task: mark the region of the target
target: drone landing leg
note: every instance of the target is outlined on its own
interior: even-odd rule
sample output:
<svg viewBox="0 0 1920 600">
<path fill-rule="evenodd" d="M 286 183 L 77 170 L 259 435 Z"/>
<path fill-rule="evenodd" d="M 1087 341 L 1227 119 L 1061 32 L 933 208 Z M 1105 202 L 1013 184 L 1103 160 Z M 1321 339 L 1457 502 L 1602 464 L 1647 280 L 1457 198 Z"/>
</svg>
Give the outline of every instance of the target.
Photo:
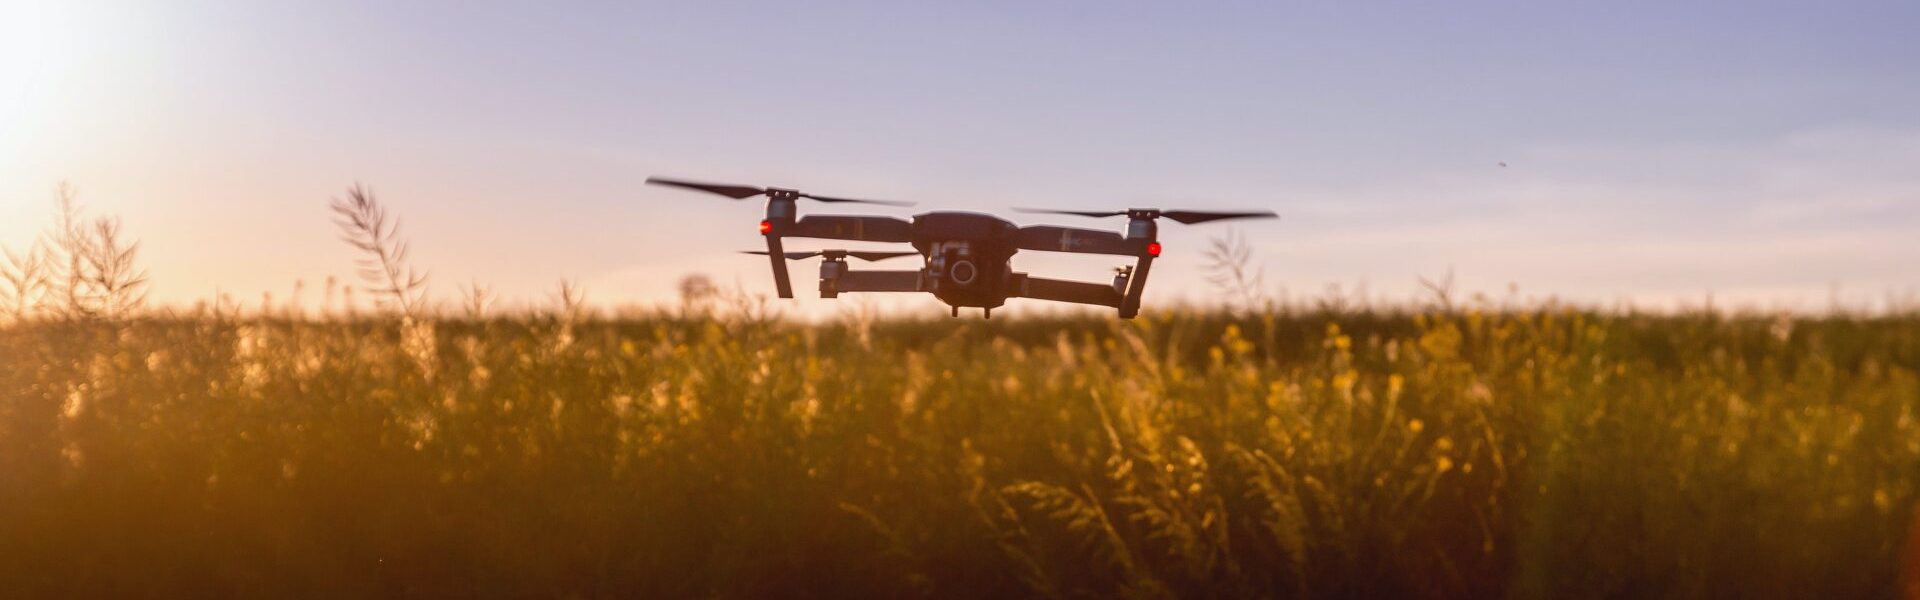
<svg viewBox="0 0 1920 600">
<path fill-rule="evenodd" d="M 1119 308 L 1119 317 L 1125 319 L 1132 319 L 1138 314 L 1145 286 L 1153 257 L 1148 255 L 1139 256 L 1138 262 L 1131 276 L 1128 289 L 1124 299 Z"/>
<path fill-rule="evenodd" d="M 793 298 L 788 269 L 781 239 L 778 235 L 770 234 L 765 236 L 767 241 L 768 253 L 775 281 L 778 298 Z"/>
</svg>

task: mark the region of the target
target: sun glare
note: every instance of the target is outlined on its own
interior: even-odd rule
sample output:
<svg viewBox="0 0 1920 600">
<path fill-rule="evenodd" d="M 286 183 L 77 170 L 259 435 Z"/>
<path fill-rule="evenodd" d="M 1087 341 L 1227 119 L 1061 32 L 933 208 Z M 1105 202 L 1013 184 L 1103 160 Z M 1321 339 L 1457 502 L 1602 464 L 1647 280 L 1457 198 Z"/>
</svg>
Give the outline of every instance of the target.
<svg viewBox="0 0 1920 600">
<path fill-rule="evenodd" d="M 9 2 L 0 8 L 0 181 L 8 198 L 0 207 L 0 245 L 17 246 L 33 235 L 32 217 L 41 214 L 34 192 L 46 189 L 41 183 L 24 181 L 34 176 L 21 171 L 33 168 L 48 131 L 72 113 L 63 109 L 57 91 L 63 84 L 62 78 L 78 68 L 76 41 L 67 34 L 77 16 L 57 2 Z"/>
<path fill-rule="evenodd" d="M 158 16 L 134 6 L 89 5 L 84 3 L 21 1 L 0 5 L 0 157 L 9 167 L 34 158 L 35 149 L 56 141 L 73 145 L 101 144 L 106 140 L 56 139 L 79 128 L 88 115 L 111 114 L 115 93 L 125 81 L 139 75 L 134 66 L 149 60 L 157 50 L 150 32 Z"/>
<path fill-rule="evenodd" d="M 53 92 L 60 87 L 62 74 L 71 74 L 77 67 L 77 41 L 68 35 L 76 16 L 57 3 L 41 2 L 17 2 L 4 9 L 5 18 L 0 18 L 0 133 L 0 157 L 12 165 L 33 141 L 37 132 L 59 116 Z"/>
<path fill-rule="evenodd" d="M 162 16 L 143 6 L 29 0 L 0 2 L 0 198 L 0 244 L 17 245 L 32 237 L 36 224 L 45 217 L 53 185 L 60 180 L 93 170 L 87 167 L 103 150 L 125 147 L 125 120 L 107 117 L 127 114 L 123 104 L 132 87 L 128 83 L 142 78 L 141 64 L 151 66 L 158 50 L 152 32 Z"/>
</svg>

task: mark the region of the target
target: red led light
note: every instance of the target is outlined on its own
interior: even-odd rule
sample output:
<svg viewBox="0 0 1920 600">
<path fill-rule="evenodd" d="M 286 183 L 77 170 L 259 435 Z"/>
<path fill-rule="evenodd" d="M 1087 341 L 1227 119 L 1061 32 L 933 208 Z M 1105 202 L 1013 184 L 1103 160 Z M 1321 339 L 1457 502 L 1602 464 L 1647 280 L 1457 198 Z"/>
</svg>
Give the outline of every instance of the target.
<svg viewBox="0 0 1920 600">
<path fill-rule="evenodd" d="M 1150 242 L 1146 247 L 1147 254 L 1150 256 L 1156 257 L 1160 255 L 1162 250 L 1161 244 L 1157 242 Z"/>
<path fill-rule="evenodd" d="M 759 232 L 764 235 L 769 234 L 772 230 L 772 223 L 768 220 L 762 220 L 759 225 Z"/>
</svg>

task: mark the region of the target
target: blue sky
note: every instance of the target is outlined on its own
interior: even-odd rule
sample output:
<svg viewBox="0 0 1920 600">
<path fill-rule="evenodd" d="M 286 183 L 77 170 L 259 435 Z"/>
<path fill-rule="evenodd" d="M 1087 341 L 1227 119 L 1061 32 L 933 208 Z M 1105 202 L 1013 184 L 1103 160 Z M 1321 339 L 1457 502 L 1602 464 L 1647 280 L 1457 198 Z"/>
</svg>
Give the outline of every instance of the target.
<svg viewBox="0 0 1920 600">
<path fill-rule="evenodd" d="M 1920 287 L 1920 3 L 1374 3 L 617 3 L 552 5 L 452 3 L 8 2 L 0 10 L 0 133 L 0 244 L 20 248 L 47 217 L 53 184 L 70 180 L 93 209 L 120 214 L 144 241 L 158 300 L 183 303 L 223 289 L 245 300 L 351 272 L 351 253 L 331 238 L 324 203 L 356 179 L 372 185 L 400 214 L 443 299 L 467 281 L 492 282 L 508 299 L 541 299 L 560 277 L 582 281 L 600 303 L 669 299 L 678 276 L 695 271 L 768 292 L 764 263 L 729 252 L 756 247 L 756 207 L 640 185 L 651 174 L 796 187 L 828 193 L 918 200 L 923 207 L 998 211 L 1010 206 L 1274 208 L 1284 220 L 1234 225 L 1255 242 L 1270 285 L 1299 298 L 1335 285 L 1399 299 L 1451 269 L 1466 290 L 1660 306 L 1715 297 L 1760 306 L 1824 306 L 1834 292 L 1859 305 Z M 1198 250 L 1227 227 L 1165 227 L 1168 268 L 1156 269 L 1153 301 L 1204 297 Z M 1020 255 L 1018 265 L 1039 274 L 1103 280 L 1111 259 Z"/>
</svg>

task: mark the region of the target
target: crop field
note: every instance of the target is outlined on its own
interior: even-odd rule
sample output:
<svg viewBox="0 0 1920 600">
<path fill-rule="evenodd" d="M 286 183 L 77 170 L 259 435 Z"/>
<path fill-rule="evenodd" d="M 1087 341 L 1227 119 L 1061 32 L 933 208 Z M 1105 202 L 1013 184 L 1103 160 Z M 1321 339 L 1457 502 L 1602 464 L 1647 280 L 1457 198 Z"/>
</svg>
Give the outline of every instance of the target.
<svg viewBox="0 0 1920 600">
<path fill-rule="evenodd" d="M 185 315 L 33 319 L 0 327 L 0 588 L 7 597 L 247 596 L 1168 598 L 1173 597 L 1898 597 L 1920 478 L 1920 316 L 1748 317 L 1632 314 L 1543 306 L 1520 310 L 1312 310 L 1150 312 L 1137 321 L 1071 317 L 980 320 L 851 319 L 814 324 L 727 311 L 685 310 L 603 318 L 574 311 L 490 317 Z"/>
</svg>

